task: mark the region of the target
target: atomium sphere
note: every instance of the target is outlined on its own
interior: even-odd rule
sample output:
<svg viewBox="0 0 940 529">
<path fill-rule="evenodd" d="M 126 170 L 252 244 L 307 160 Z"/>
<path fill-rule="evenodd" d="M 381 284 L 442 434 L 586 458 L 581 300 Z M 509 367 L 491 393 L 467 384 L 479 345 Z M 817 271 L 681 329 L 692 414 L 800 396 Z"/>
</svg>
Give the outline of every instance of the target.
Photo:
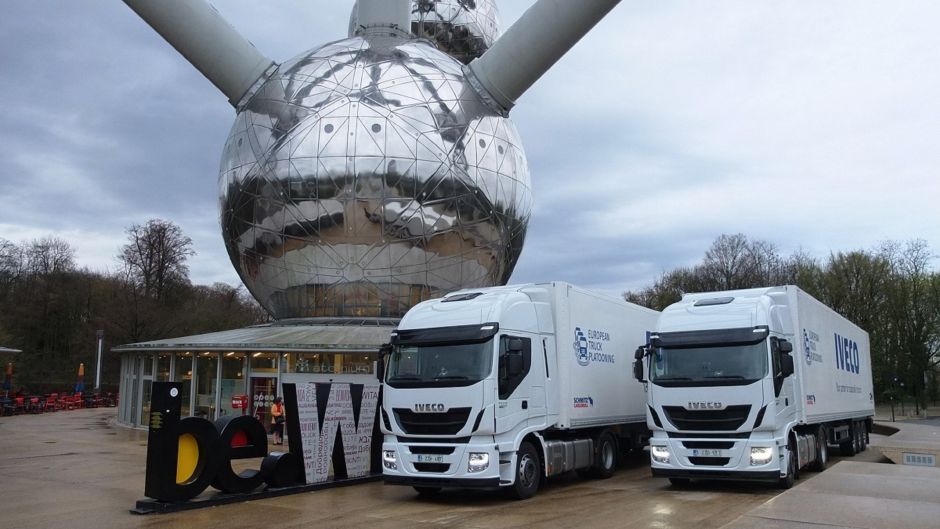
<svg viewBox="0 0 940 529">
<path fill-rule="evenodd" d="M 426 42 L 355 37 L 325 45 L 281 65 L 238 114 L 223 152 L 220 173 L 220 219 L 228 254 L 249 291 L 276 318 L 319 316 L 402 316 L 413 304 L 458 289 L 500 285 L 506 283 L 520 255 L 532 207 L 530 176 L 522 145 L 513 123 L 482 105 L 464 77 L 461 63 Z"/>
<path fill-rule="evenodd" d="M 436 44 L 438 48 L 466 64 L 478 57 L 488 50 L 499 36 L 500 32 L 499 12 L 494 0 L 412 0 L 411 32 L 417 37 L 429 39 Z M 359 26 L 356 16 L 358 12 L 357 1 L 353 8 L 350 23 L 349 36 L 354 37 Z"/>
</svg>

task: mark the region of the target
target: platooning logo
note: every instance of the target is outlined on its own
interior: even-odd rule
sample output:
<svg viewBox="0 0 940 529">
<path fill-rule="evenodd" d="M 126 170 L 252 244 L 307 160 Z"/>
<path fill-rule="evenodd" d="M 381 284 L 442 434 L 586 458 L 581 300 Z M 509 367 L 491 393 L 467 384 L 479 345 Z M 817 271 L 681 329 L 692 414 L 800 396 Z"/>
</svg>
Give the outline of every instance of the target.
<svg viewBox="0 0 940 529">
<path fill-rule="evenodd" d="M 613 354 L 603 352 L 603 347 L 605 342 L 610 342 L 610 337 L 607 332 L 592 329 L 588 329 L 584 333 L 580 327 L 575 327 L 575 339 L 573 346 L 577 359 L 579 365 L 586 366 L 592 362 L 597 362 L 615 364 L 615 358 Z"/>
</svg>

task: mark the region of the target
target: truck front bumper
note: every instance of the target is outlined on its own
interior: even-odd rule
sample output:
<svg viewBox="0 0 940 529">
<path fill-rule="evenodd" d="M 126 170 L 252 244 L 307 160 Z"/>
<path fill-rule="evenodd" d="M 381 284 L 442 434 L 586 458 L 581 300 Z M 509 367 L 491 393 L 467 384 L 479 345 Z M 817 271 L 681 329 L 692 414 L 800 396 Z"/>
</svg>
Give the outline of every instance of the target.
<svg viewBox="0 0 940 529">
<path fill-rule="evenodd" d="M 495 442 L 478 442 L 471 439 L 468 443 L 424 442 L 420 439 L 399 438 L 388 436 L 383 444 L 383 479 L 386 484 L 437 487 L 451 487 L 480 489 L 497 488 L 501 485 L 500 472 L 500 454 Z M 479 468 L 479 462 L 476 469 L 471 471 L 471 454 L 486 454 L 488 462 L 485 468 Z M 394 453 L 394 463 L 387 457 Z"/>
<path fill-rule="evenodd" d="M 716 479 L 774 482 L 781 478 L 781 468 L 786 468 L 782 452 L 778 446 L 778 440 L 769 435 L 757 433 L 752 433 L 750 438 L 736 438 L 697 437 L 694 433 L 684 434 L 656 432 L 650 441 L 651 469 L 653 477 Z M 764 459 L 754 457 L 754 450 L 764 453 Z"/>
</svg>

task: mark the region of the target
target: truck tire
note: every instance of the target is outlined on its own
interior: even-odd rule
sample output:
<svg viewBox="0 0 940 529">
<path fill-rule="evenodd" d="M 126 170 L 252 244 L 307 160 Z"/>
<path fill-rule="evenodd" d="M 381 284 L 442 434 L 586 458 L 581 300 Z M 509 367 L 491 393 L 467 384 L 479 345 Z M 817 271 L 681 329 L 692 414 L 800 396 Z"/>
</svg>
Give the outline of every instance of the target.
<svg viewBox="0 0 940 529">
<path fill-rule="evenodd" d="M 509 491 L 512 497 L 519 500 L 527 499 L 535 495 L 539 487 L 541 475 L 541 465 L 537 451 L 529 441 L 523 441 L 517 454 L 517 459 L 514 482 Z"/>
<path fill-rule="evenodd" d="M 598 438 L 594 464 L 592 470 L 595 477 L 599 479 L 606 479 L 611 477 L 615 472 L 618 465 L 618 452 L 616 438 L 609 432 L 603 432 Z"/>
<path fill-rule="evenodd" d="M 442 489 L 441 487 L 421 486 L 414 486 L 413 488 L 420 496 L 427 497 L 431 497 L 439 495 Z"/>
<path fill-rule="evenodd" d="M 840 444 L 840 451 L 843 456 L 850 457 L 856 455 L 857 440 L 857 436 L 856 429 L 854 424 L 851 424 L 849 431 L 849 439 Z"/>
<path fill-rule="evenodd" d="M 788 461 L 787 472 L 785 476 L 780 478 L 779 483 L 780 488 L 787 489 L 792 488 L 798 478 L 798 470 L 797 455 L 795 443 L 791 440 L 788 446 L 788 455 L 787 459 Z"/>
<path fill-rule="evenodd" d="M 815 471 L 820 472 L 824 471 L 827 465 L 829 456 L 828 451 L 828 446 L 827 431 L 824 426 L 820 426 L 817 430 L 816 435 L 816 459 L 811 467 Z"/>
<path fill-rule="evenodd" d="M 865 428 L 863 423 L 858 423 L 857 428 L 859 441 L 858 442 L 858 451 L 859 453 L 863 452 L 867 450 L 866 435 Z"/>
</svg>

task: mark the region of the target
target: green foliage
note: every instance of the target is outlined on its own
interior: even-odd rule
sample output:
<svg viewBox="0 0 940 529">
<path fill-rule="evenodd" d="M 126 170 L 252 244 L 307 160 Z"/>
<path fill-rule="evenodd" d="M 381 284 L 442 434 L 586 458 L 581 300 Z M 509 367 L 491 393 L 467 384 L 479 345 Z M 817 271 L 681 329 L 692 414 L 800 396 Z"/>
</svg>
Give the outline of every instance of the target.
<svg viewBox="0 0 940 529">
<path fill-rule="evenodd" d="M 108 351 L 115 345 L 211 332 L 259 323 L 267 319 L 266 314 L 244 290 L 221 283 L 210 286 L 191 285 L 184 259 L 192 254 L 190 241 L 173 223 L 153 220 L 142 226 L 135 226 L 128 230 L 128 244 L 121 247 L 120 261 L 126 268 L 115 275 L 75 269 L 74 252 L 66 241 L 51 237 L 20 244 L 0 239 L 0 345 L 23 350 L 15 359 L 14 385 L 32 390 L 67 390 L 75 385 L 79 363 L 86 364 L 86 386 L 93 385 L 97 330 L 103 330 L 105 339 L 102 383 L 105 388 L 115 392 L 119 383 L 120 357 Z M 143 250 L 137 255 L 127 248 L 132 245 Z M 159 233 L 150 233 L 155 226 Z"/>
<path fill-rule="evenodd" d="M 915 240 L 904 243 L 888 242 L 871 251 L 861 250 L 832 254 L 822 263 L 801 250 L 788 257 L 780 256 L 774 245 L 765 241 L 750 240 L 742 234 L 720 236 L 712 244 L 699 264 L 666 272 L 651 286 L 639 291 L 624 293 L 624 299 L 659 310 L 680 299 L 684 293 L 795 284 L 870 333 L 875 393 L 882 399 L 890 398 L 913 400 L 918 408 L 940 397 L 938 369 L 940 365 L 940 274 L 930 268 L 932 256 L 926 241 Z"/>
</svg>

